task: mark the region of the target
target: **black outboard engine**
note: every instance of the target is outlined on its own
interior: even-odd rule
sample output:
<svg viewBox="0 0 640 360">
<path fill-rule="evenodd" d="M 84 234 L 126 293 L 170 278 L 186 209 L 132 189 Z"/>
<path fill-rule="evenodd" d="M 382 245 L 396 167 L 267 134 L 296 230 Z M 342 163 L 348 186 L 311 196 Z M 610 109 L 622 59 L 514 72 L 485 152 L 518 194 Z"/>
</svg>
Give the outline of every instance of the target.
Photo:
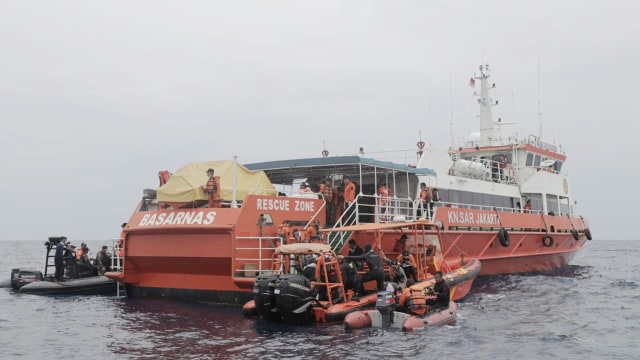
<svg viewBox="0 0 640 360">
<path fill-rule="evenodd" d="M 310 280 L 305 276 L 298 274 L 288 274 L 280 277 L 276 283 L 275 288 L 276 303 L 279 312 L 287 323 L 302 325 L 310 323 L 312 320 L 311 306 L 315 300 L 314 294 L 311 288 Z"/>
<path fill-rule="evenodd" d="M 270 321 L 282 321 L 282 317 L 278 311 L 274 294 L 275 284 L 279 276 L 274 274 L 268 275 L 261 275 L 256 278 L 253 289 L 254 299 L 257 314 Z"/>
<path fill-rule="evenodd" d="M 36 281 L 43 281 L 43 276 L 41 271 L 28 269 L 23 269 L 15 268 L 17 269 L 12 269 L 10 283 L 11 281 L 11 286 L 14 290 L 18 290 L 23 286 Z"/>
</svg>

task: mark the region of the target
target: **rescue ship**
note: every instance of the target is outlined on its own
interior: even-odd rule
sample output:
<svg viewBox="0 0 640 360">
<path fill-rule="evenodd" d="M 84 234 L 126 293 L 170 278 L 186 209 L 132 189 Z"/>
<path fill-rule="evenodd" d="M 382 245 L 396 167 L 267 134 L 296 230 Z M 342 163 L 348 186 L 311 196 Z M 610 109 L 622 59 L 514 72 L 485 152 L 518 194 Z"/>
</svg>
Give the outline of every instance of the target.
<svg viewBox="0 0 640 360">
<path fill-rule="evenodd" d="M 489 68 L 485 64 L 471 80 L 479 81 L 480 129 L 464 146 L 456 149 L 425 149 L 424 141 L 418 140 L 414 163 L 408 164 L 406 152 L 401 161 L 395 160 L 397 153 L 391 152 L 376 159 L 366 156 L 363 150 L 352 156 L 330 156 L 326 149 L 316 158 L 275 161 L 241 165 L 236 160 L 188 164 L 174 173 L 160 172 L 160 187 L 146 190 L 122 232 L 124 247 L 124 266 L 119 272 L 106 273 L 109 277 L 125 284 L 128 296 L 163 296 L 218 303 L 242 304 L 251 299 L 255 276 L 271 273 L 272 258 L 277 245 L 308 241 L 315 235 L 337 253 L 346 253 L 346 242 L 354 236 L 349 226 L 370 224 L 407 223 L 422 219 L 432 224 L 427 233 L 438 244 L 445 260 L 456 261 L 462 255 L 482 261 L 481 275 L 544 271 L 567 265 L 592 236 L 587 220 L 574 212 L 569 180 L 562 170 L 567 157 L 558 147 L 532 135 L 522 139 L 501 136 L 501 121 L 492 121 L 491 109 L 496 103 L 489 97 Z M 207 183 L 209 167 L 220 177 L 220 206 L 209 209 L 202 186 Z M 330 199 L 312 185 L 326 181 L 337 191 L 349 178 L 356 184 L 355 198 L 345 203 L 341 192 L 334 192 Z M 373 234 L 356 237 L 359 245 L 378 242 L 386 252 L 391 250 L 398 234 L 397 228 L 381 232 L 378 241 Z M 338 230 L 328 233 L 321 232 L 322 228 Z M 420 198 L 426 186 L 428 197 Z"/>
</svg>

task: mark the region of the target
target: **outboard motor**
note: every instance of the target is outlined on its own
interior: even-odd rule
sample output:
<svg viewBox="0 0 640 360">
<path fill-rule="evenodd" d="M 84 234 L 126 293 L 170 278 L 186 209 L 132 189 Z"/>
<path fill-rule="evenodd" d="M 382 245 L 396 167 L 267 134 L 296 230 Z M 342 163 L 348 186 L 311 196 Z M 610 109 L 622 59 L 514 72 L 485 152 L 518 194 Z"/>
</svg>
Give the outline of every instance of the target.
<svg viewBox="0 0 640 360">
<path fill-rule="evenodd" d="M 275 290 L 276 302 L 278 310 L 286 322 L 293 324 L 306 324 L 312 322 L 312 314 L 309 309 L 315 300 L 309 279 L 302 275 L 297 274 L 281 275 L 276 283 Z"/>
<path fill-rule="evenodd" d="M 377 293 L 376 309 L 380 312 L 382 320 L 382 327 L 385 328 L 389 327 L 392 322 L 394 312 L 396 303 L 392 291 L 381 291 Z"/>
<path fill-rule="evenodd" d="M 275 283 L 278 279 L 278 275 L 274 274 L 267 275 L 261 275 L 256 278 L 253 289 L 254 299 L 257 314 L 270 321 L 280 321 L 283 319 L 277 309 L 274 291 L 275 287 Z"/>
<path fill-rule="evenodd" d="M 11 281 L 11 286 L 14 290 L 18 290 L 23 286 L 36 281 L 43 281 L 43 276 L 41 272 L 37 270 L 23 269 L 15 268 L 17 269 L 12 269 L 10 283 Z"/>
</svg>

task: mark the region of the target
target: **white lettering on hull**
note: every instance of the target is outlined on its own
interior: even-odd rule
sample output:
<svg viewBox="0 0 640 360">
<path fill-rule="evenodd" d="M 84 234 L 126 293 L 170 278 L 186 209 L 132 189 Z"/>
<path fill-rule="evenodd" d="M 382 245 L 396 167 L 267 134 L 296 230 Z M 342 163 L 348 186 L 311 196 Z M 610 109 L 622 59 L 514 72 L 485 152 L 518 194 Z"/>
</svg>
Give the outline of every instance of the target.
<svg viewBox="0 0 640 360">
<path fill-rule="evenodd" d="M 312 201 L 299 200 L 283 199 L 257 199 L 256 206 L 257 210 L 266 211 L 290 211 L 292 207 L 290 202 L 293 201 L 293 210 L 299 212 L 315 212 L 315 203 Z"/>
<path fill-rule="evenodd" d="M 204 212 L 202 211 L 189 211 L 185 212 L 157 213 L 143 215 L 138 225 L 141 226 L 151 226 L 174 225 L 208 225 L 213 223 L 215 219 L 216 213 L 215 211 Z"/>
<path fill-rule="evenodd" d="M 467 225 L 499 225 L 499 220 L 498 215 L 494 213 L 476 213 L 474 218 L 474 212 L 468 211 L 448 211 L 448 222 L 451 223 Z"/>
<path fill-rule="evenodd" d="M 256 203 L 257 210 L 272 210 L 289 211 L 290 206 L 289 205 L 289 199 L 257 199 L 257 205 Z"/>
</svg>

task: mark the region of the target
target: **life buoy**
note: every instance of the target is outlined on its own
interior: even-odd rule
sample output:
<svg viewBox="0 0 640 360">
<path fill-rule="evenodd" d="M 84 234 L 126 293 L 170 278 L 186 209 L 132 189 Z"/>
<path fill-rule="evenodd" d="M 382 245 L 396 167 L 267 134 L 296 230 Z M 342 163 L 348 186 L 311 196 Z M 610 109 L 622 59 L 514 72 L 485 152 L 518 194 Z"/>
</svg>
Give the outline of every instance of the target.
<svg viewBox="0 0 640 360">
<path fill-rule="evenodd" d="M 552 237 L 549 235 L 545 235 L 542 239 L 542 243 L 544 247 L 549 247 L 553 246 L 554 241 Z"/>
<path fill-rule="evenodd" d="M 502 246 L 507 247 L 510 245 L 509 235 L 506 229 L 502 228 L 500 228 L 498 235 L 499 241 Z"/>
<path fill-rule="evenodd" d="M 589 228 L 586 228 L 584 232 L 588 240 L 592 240 L 592 236 L 590 231 Z"/>
<path fill-rule="evenodd" d="M 579 240 L 579 234 L 577 230 L 573 229 L 574 230 L 571 230 L 572 235 L 574 239 L 575 240 Z"/>
</svg>

